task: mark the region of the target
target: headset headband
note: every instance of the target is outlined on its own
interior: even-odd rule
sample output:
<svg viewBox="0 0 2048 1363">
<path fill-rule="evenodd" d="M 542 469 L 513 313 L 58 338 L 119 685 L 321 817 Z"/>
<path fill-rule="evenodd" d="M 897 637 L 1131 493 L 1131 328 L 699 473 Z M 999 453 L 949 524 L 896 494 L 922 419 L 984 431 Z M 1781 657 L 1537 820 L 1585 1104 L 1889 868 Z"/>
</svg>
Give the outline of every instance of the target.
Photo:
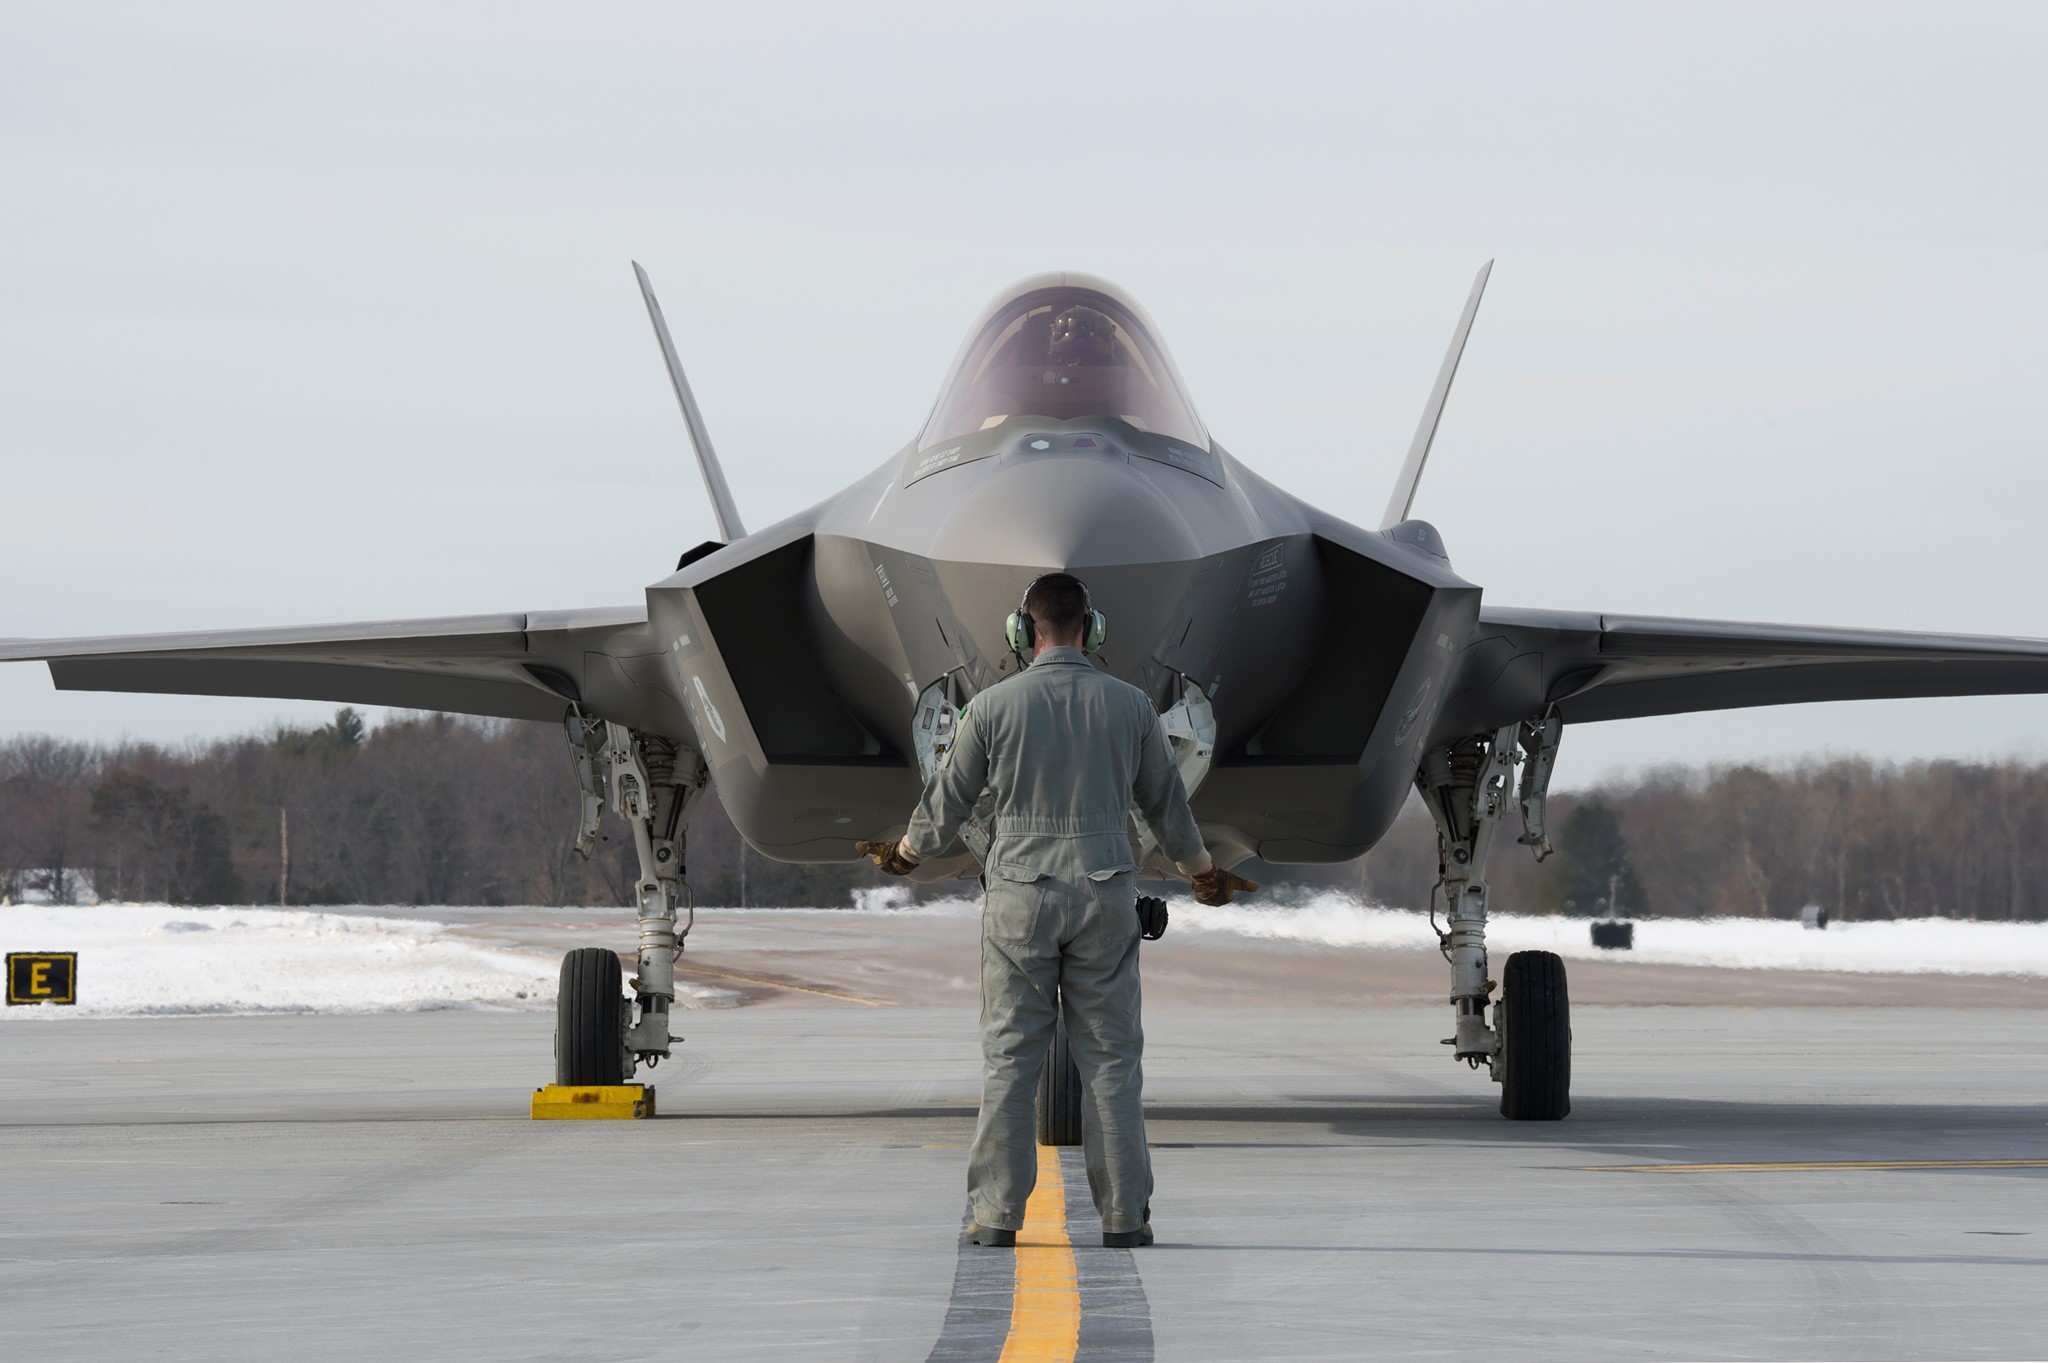
<svg viewBox="0 0 2048 1363">
<path fill-rule="evenodd" d="M 1081 586 L 1083 593 L 1083 605 L 1084 615 L 1092 610 L 1092 596 L 1085 582 L 1071 574 L 1060 572 L 1039 574 L 1028 583 L 1020 597 L 1018 612 L 1026 612 L 1028 608 L 1028 599 L 1033 589 L 1046 578 L 1052 576 L 1066 576 Z"/>
</svg>

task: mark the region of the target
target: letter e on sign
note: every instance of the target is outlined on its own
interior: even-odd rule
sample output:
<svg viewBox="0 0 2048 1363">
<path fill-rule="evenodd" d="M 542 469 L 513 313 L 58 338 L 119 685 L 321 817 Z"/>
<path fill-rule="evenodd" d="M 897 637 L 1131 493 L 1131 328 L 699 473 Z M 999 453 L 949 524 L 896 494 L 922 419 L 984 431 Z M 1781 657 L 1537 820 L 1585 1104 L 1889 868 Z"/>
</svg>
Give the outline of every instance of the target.
<svg viewBox="0 0 2048 1363">
<path fill-rule="evenodd" d="M 50 952 L 8 953 L 7 958 L 7 1005 L 50 1004 L 71 1005 L 76 1003 L 76 953 Z"/>
</svg>

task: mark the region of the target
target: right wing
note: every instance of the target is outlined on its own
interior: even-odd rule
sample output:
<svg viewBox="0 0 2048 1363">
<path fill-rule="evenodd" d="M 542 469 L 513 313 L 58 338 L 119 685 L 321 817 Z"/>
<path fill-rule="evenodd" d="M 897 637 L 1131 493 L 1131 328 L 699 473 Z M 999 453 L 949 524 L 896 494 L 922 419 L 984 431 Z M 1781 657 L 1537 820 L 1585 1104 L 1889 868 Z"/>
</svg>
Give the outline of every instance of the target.
<svg viewBox="0 0 2048 1363">
<path fill-rule="evenodd" d="M 679 736 L 689 734 L 680 703 L 647 688 L 660 656 L 649 635 L 644 606 L 335 625 L 66 639 L 0 639 L 0 661 L 46 661 L 57 689 L 307 699 L 559 722 L 574 701 L 596 714 Z"/>
<path fill-rule="evenodd" d="M 1440 724 L 1485 729 L 1554 708 L 1569 724 L 1770 705 L 1839 700 L 2048 693 L 2048 640 L 1495 608 L 1483 609 Z"/>
</svg>

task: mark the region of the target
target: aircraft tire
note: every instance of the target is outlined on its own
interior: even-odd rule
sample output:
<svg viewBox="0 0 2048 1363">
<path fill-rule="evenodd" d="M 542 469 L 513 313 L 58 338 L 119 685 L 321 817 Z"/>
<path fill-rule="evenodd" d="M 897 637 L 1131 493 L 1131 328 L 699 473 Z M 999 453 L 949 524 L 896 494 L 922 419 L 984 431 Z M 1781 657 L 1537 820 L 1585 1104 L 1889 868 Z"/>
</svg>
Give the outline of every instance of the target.
<svg viewBox="0 0 2048 1363">
<path fill-rule="evenodd" d="M 1082 1145 L 1082 1085 L 1062 1012 L 1037 1088 L 1038 1143 L 1045 1146 L 1064 1147 Z"/>
<path fill-rule="evenodd" d="M 562 962 L 557 1003 L 556 1058 L 556 1082 L 565 1085 L 616 1085 L 624 1083 L 621 1027 L 623 1018 L 622 969 L 618 954 L 602 948 L 578 948 L 567 953 Z"/>
<path fill-rule="evenodd" d="M 1548 951 L 1522 951 L 1509 956 L 1502 976 L 1502 1043 L 1505 1049 L 1500 1113 L 1509 1120 L 1548 1121 L 1560 1120 L 1570 1112 L 1571 1036 L 1566 975 L 1562 958 Z"/>
</svg>

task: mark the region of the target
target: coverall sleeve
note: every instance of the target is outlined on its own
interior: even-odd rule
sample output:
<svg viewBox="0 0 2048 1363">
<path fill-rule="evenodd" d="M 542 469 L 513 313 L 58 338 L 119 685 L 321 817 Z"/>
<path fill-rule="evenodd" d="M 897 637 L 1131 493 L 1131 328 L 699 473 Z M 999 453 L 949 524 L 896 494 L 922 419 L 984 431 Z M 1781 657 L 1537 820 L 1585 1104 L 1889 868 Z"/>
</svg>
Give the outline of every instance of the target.
<svg viewBox="0 0 2048 1363">
<path fill-rule="evenodd" d="M 980 711 L 969 706 L 946 758 L 934 770 L 902 840 L 910 852 L 921 860 L 936 856 L 956 837 L 987 783 L 988 749 Z"/>
<path fill-rule="evenodd" d="M 1148 705 L 1143 708 L 1143 731 L 1140 737 L 1140 756 L 1133 792 L 1134 803 L 1141 817 L 1167 856 L 1177 863 L 1207 862 L 1205 845 L 1194 820 L 1178 769 L 1172 760 L 1164 733 Z"/>
</svg>

